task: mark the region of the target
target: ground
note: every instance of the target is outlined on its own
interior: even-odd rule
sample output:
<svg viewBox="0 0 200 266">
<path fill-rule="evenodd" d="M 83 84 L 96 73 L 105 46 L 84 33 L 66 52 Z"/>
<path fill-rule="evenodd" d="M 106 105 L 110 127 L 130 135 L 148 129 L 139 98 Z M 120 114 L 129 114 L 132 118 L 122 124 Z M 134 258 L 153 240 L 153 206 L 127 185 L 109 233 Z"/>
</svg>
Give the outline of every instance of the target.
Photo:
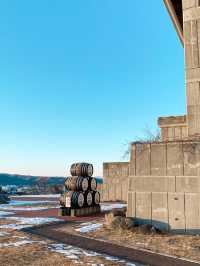
<svg viewBox="0 0 200 266">
<path fill-rule="evenodd" d="M 161 234 L 163 235 L 157 234 L 145 234 L 137 232 L 133 232 L 126 230 L 121 230 L 111 229 L 103 227 L 95 231 L 87 233 L 86 235 L 92 237 L 105 240 L 125 246 L 130 247 L 135 247 L 145 249 L 164 254 L 176 256 L 181 258 L 185 258 L 193 260 L 200 261 L 200 236 L 187 236 L 181 235 Z"/>
<path fill-rule="evenodd" d="M 200 262 L 200 236 L 190 236 L 166 234 L 146 234 L 137 230 L 127 230 L 116 228 L 106 226 L 103 214 L 89 217 L 76 218 L 62 217 L 58 217 L 58 197 L 45 198 L 45 196 L 35 197 L 27 198 L 13 198 L 9 205 L 0 205 L 0 266 L 19 265 L 19 266 L 28 265 L 38 266 L 55 265 L 59 266 L 72 265 L 91 265 L 95 266 L 112 265 L 140 266 L 136 263 L 125 261 L 115 257 L 106 256 L 105 254 L 97 253 L 44 239 L 23 233 L 20 229 L 28 227 L 60 221 L 65 221 L 65 223 L 59 226 L 57 230 L 63 232 L 90 237 L 118 244 L 124 246 L 150 250 L 159 253 L 167 254 Z M 102 210 L 108 211 L 114 208 L 122 208 L 124 204 L 108 203 L 102 205 Z"/>
<path fill-rule="evenodd" d="M 130 263 L 117 258 L 106 256 L 105 254 L 101 254 L 70 246 L 44 239 L 39 238 L 23 233 L 20 229 L 31 226 L 54 222 L 58 221 L 62 219 L 66 221 L 66 224 L 70 224 L 73 219 L 58 217 L 58 198 L 56 197 L 47 198 L 43 197 L 33 197 L 31 196 L 27 198 L 13 198 L 9 205 L 0 205 L 0 266 L 20 266 L 29 265 L 38 266 L 55 265 L 59 266 L 72 265 L 91 265 L 96 266 L 111 265 L 137 265 L 139 264 Z M 80 218 L 80 224 L 93 221 L 94 217 Z M 100 215 L 95 218 L 101 225 L 103 221 L 103 216 Z M 113 205 L 107 205 L 102 207 L 106 209 L 111 209 Z"/>
</svg>

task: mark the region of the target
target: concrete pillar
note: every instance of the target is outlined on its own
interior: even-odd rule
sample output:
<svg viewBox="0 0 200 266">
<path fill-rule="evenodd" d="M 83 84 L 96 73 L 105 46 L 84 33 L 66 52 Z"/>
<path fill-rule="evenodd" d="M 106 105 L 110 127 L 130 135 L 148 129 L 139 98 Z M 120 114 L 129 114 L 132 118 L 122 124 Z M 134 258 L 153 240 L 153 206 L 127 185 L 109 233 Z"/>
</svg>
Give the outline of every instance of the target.
<svg viewBox="0 0 200 266">
<path fill-rule="evenodd" d="M 184 38 L 185 58 L 186 80 L 187 102 L 188 125 L 188 129 L 189 137 L 194 137 L 200 135 L 200 15 L 199 0 L 182 0 L 183 14 L 183 28 Z"/>
</svg>

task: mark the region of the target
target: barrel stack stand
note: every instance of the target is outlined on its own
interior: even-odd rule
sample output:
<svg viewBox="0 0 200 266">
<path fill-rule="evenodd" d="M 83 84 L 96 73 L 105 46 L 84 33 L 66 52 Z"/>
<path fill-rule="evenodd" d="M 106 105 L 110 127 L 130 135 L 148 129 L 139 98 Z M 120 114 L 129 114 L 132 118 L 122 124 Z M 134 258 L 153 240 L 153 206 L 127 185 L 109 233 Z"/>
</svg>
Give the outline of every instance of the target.
<svg viewBox="0 0 200 266">
<path fill-rule="evenodd" d="M 85 216 L 100 213 L 100 194 L 97 190 L 97 183 L 96 178 L 92 177 L 93 173 L 93 165 L 86 163 L 73 163 L 70 168 L 71 176 L 66 178 L 64 186 L 65 186 L 65 191 L 62 195 L 60 199 L 60 204 L 61 206 L 59 210 L 59 216 Z"/>
</svg>

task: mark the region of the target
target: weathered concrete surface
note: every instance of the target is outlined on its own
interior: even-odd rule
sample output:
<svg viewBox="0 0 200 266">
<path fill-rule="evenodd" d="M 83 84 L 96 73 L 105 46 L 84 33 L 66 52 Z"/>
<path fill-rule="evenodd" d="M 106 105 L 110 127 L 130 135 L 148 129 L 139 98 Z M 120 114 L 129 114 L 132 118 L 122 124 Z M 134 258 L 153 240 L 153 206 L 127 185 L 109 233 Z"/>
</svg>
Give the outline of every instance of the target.
<svg viewBox="0 0 200 266">
<path fill-rule="evenodd" d="M 188 132 L 187 119 L 186 115 L 182 116 L 177 116 L 163 117 L 159 117 L 158 122 L 158 124 L 161 130 L 161 137 L 162 141 L 166 141 L 183 140 L 188 138 Z"/>
<path fill-rule="evenodd" d="M 181 232 L 179 233 L 185 232 L 186 227 L 185 223 L 185 219 L 184 198 L 184 193 L 168 193 L 168 204 L 169 218 L 169 222 L 170 230 L 172 231 Z"/>
<path fill-rule="evenodd" d="M 198 6 L 198 0 L 182 0 L 182 6 L 184 10 L 190 8 Z"/>
<path fill-rule="evenodd" d="M 127 213 L 127 217 L 136 217 L 136 193 L 134 192 L 128 192 L 128 204 Z"/>
<path fill-rule="evenodd" d="M 151 162 L 150 166 L 151 168 L 151 175 L 156 176 L 163 176 L 167 174 L 166 168 L 167 164 L 167 160 L 166 145 L 161 143 L 152 143 L 151 146 L 151 154 L 150 152 Z"/>
<path fill-rule="evenodd" d="M 131 176 L 130 175 L 128 185 L 129 183 L 128 191 L 135 192 L 175 192 L 176 186 L 175 181 L 176 177 L 174 176 L 135 176 Z"/>
<path fill-rule="evenodd" d="M 130 158 L 130 167 L 129 171 L 130 170 L 129 174 L 132 175 L 136 175 L 136 145 L 131 145 Z"/>
<path fill-rule="evenodd" d="M 182 142 L 171 142 L 167 143 L 167 175 L 174 176 L 172 175 L 179 176 L 183 175 L 183 157 Z"/>
<path fill-rule="evenodd" d="M 131 192 L 172 192 L 191 193 L 200 193 L 200 177 L 198 176 L 146 176 L 130 176 L 129 178 L 128 187 L 128 191 Z"/>
<path fill-rule="evenodd" d="M 130 165 L 130 175 L 143 176 L 166 176 L 164 175 L 173 176 L 184 176 L 182 175 L 191 176 L 200 176 L 200 140 L 192 140 L 194 141 L 186 140 L 181 141 L 161 142 L 145 144 L 147 143 L 132 144 L 131 156 Z"/>
<path fill-rule="evenodd" d="M 179 233 L 200 233 L 200 177 L 194 176 L 154 177 L 150 176 L 142 177 L 140 176 L 136 177 L 134 176 L 129 178 L 128 206 L 127 215 L 131 217 L 135 217 L 142 223 L 150 223 L 162 229 L 175 231 Z M 160 192 L 162 190 L 168 191 L 168 192 Z M 161 187 L 157 185 L 161 183 Z M 169 192 L 174 190 L 176 192 Z M 151 218 L 150 215 L 150 210 L 151 212 Z"/>
<path fill-rule="evenodd" d="M 150 220 L 151 222 L 151 216 L 152 218 L 151 212 L 152 202 L 152 197 L 150 192 L 137 192 L 136 195 L 136 214 L 135 218 L 139 220 L 140 224 L 144 223 L 149 223 Z"/>
<path fill-rule="evenodd" d="M 105 201 L 127 201 L 128 189 L 127 191 L 128 185 L 129 167 L 129 163 L 127 162 L 119 162 L 115 163 L 104 163 L 103 166 L 103 176 L 104 180 L 103 191 L 103 195 L 102 200 Z"/>
<path fill-rule="evenodd" d="M 128 192 L 128 203 L 127 216 L 136 218 L 137 221 L 141 224 L 147 223 L 148 224 L 152 224 L 158 228 L 164 230 L 168 230 L 173 231 L 177 233 L 181 233 L 200 234 L 200 193 L 191 193 L 151 192 Z"/>
<path fill-rule="evenodd" d="M 151 149 L 150 144 L 142 143 L 137 143 L 136 145 L 135 143 L 136 151 L 136 175 L 140 176 L 145 175 L 150 175 L 151 172 L 150 167 L 150 152 L 151 154 L 150 147 Z M 145 168 L 144 166 L 145 164 Z"/>
<path fill-rule="evenodd" d="M 200 193 L 200 177 L 194 176 L 187 176 L 189 177 L 183 176 L 179 176 L 181 177 L 176 177 L 176 192 L 194 193 Z"/>
<path fill-rule="evenodd" d="M 169 127 L 173 126 L 175 127 L 186 125 L 186 115 L 182 116 L 176 116 L 160 117 L 158 119 L 158 125 L 161 127 Z"/>
<path fill-rule="evenodd" d="M 168 210 L 168 194 L 166 193 L 153 192 L 152 195 L 152 225 L 153 225 L 160 229 L 168 231 L 169 229 Z"/>
<path fill-rule="evenodd" d="M 104 163 L 103 166 L 103 174 L 104 178 L 108 179 L 113 177 L 113 176 L 117 178 L 127 177 L 129 174 L 129 162 L 114 162 L 110 163 Z"/>
<path fill-rule="evenodd" d="M 190 141 L 192 142 L 187 142 L 185 143 L 183 142 L 184 163 L 184 175 L 189 176 L 200 176 L 200 142 Z"/>
<path fill-rule="evenodd" d="M 198 0 L 182 0 L 182 4 L 180 0 L 173 1 L 171 0 L 164 0 L 167 8 L 174 23 L 176 29 L 182 42 L 184 43 L 185 64 L 186 80 L 187 104 L 187 118 L 185 130 L 181 129 L 182 133 L 179 130 L 175 130 L 174 125 L 167 128 L 163 125 L 163 121 L 161 119 L 161 130 L 162 140 L 173 140 L 180 137 L 183 139 L 183 133 L 187 135 L 191 139 L 195 138 L 200 135 L 200 82 L 200 45 L 199 47 L 200 39 L 200 11 L 199 7 L 200 5 Z M 168 123 L 167 119 L 165 123 Z"/>
<path fill-rule="evenodd" d="M 188 0 L 183 0 L 183 26 L 184 40 L 185 58 L 186 80 L 187 101 L 188 127 L 188 131 L 189 137 L 194 138 L 192 137 L 200 136 L 200 86 L 199 82 L 200 78 L 199 72 L 200 64 L 200 51 L 199 47 L 200 37 L 199 33 L 200 31 L 200 15 L 199 2 L 195 0 L 186 1 Z"/>
<path fill-rule="evenodd" d="M 185 193 L 185 208 L 186 226 L 186 232 L 195 234 L 200 232 L 200 194 L 191 193 L 187 193 L 186 195 Z"/>
</svg>

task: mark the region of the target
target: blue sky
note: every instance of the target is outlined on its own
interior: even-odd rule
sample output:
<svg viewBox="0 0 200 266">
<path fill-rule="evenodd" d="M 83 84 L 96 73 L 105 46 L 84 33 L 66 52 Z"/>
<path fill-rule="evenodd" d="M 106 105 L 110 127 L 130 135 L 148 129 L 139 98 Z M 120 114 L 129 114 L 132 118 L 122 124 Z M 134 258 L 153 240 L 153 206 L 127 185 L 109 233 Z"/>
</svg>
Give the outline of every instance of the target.
<svg viewBox="0 0 200 266">
<path fill-rule="evenodd" d="M 184 66 L 183 49 L 163 4 L 161 0 L 149 1 L 145 0 L 141 6 L 140 1 L 126 0 L 72 0 L 41 0 L 28 1 L 22 0 L 12 0 L 0 2 L 0 32 L 1 36 L 0 49 L 0 160 L 0 172 L 43 175 L 66 175 L 70 164 L 76 161 L 85 161 L 92 162 L 96 169 L 95 174 L 102 174 L 102 161 L 120 161 L 126 148 L 125 143 L 131 141 L 144 134 L 144 129 L 147 125 L 152 131 L 156 131 L 158 116 L 179 115 L 185 112 Z"/>
</svg>

